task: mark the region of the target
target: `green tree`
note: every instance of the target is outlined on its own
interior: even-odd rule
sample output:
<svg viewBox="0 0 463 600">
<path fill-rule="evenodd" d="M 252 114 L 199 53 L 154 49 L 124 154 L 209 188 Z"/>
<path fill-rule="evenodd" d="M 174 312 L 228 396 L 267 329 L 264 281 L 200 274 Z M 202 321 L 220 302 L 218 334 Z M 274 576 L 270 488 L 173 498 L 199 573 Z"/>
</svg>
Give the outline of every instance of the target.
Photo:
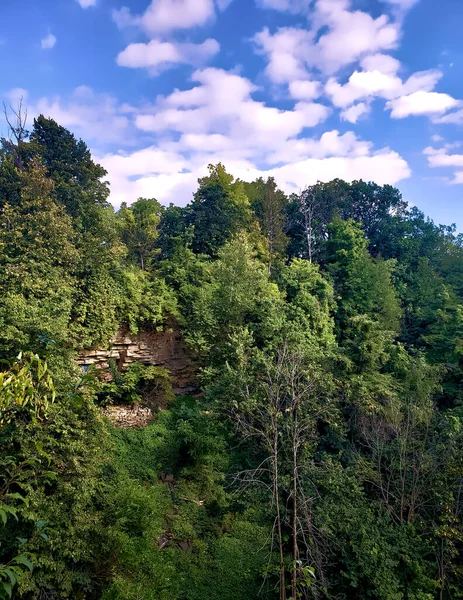
<svg viewBox="0 0 463 600">
<path fill-rule="evenodd" d="M 141 269 L 145 270 L 150 260 L 154 255 L 158 234 L 158 226 L 160 221 L 161 205 L 154 199 L 148 199 L 140 198 L 128 208 L 126 203 L 122 204 L 118 214 L 120 221 L 122 240 L 129 250 L 129 255 L 134 255 Z"/>
<path fill-rule="evenodd" d="M 270 256 L 274 257 L 283 255 L 287 246 L 288 240 L 284 232 L 285 220 L 285 209 L 287 201 L 286 195 L 279 189 L 273 177 L 269 177 L 266 182 L 261 178 L 251 183 L 243 183 L 245 192 L 249 199 L 253 210 L 259 221 L 263 234 L 268 241 L 269 246 Z"/>
<path fill-rule="evenodd" d="M 281 295 L 276 284 L 271 282 L 265 265 L 257 259 L 255 249 L 250 239 L 243 233 L 234 238 L 219 251 L 219 259 L 210 266 L 210 282 L 203 285 L 197 292 L 187 330 L 187 339 L 206 360 L 217 366 L 228 360 L 235 360 L 240 344 L 253 344 L 263 347 L 277 337 L 283 324 L 283 303 Z"/>
<path fill-rule="evenodd" d="M 384 329 L 392 331 L 398 331 L 401 311 L 392 281 L 392 264 L 380 259 L 373 259 L 370 255 L 367 248 L 367 241 L 360 226 L 351 220 L 345 221 L 335 218 L 328 228 L 329 236 L 326 246 L 327 262 L 327 268 L 334 280 L 335 292 L 339 299 L 337 315 L 337 322 L 341 331 L 345 329 L 350 318 L 364 314 L 379 322 Z"/>
<path fill-rule="evenodd" d="M 79 254 L 75 246 L 75 236 L 70 217 L 52 200 L 53 182 L 46 177 L 44 167 L 36 163 L 29 169 L 19 173 L 21 184 L 21 202 L 15 205 L 5 205 L 0 216 L 0 269 L 2 285 L 2 295 L 0 300 L 1 352 L 4 358 L 9 358 L 24 349 L 36 352 L 55 352 L 54 347 L 64 348 L 68 337 L 68 327 L 74 295 L 75 270 L 79 260 Z"/>
<path fill-rule="evenodd" d="M 39 147 L 39 155 L 47 171 L 47 175 L 54 180 L 54 196 L 59 203 L 64 206 L 73 219 L 76 226 L 85 231 L 94 228 L 98 213 L 97 209 L 108 207 L 108 199 L 109 190 L 107 182 L 101 181 L 106 175 L 106 171 L 99 165 L 93 162 L 88 146 L 81 140 L 77 140 L 71 132 L 59 125 L 52 119 L 48 119 L 41 115 L 34 120 L 30 139 Z"/>
<path fill-rule="evenodd" d="M 218 250 L 235 234 L 242 229 L 249 229 L 252 225 L 253 219 L 249 201 L 245 193 L 242 182 L 234 180 L 233 176 L 228 174 L 221 163 L 209 166 L 209 175 L 199 180 L 199 188 L 195 194 L 193 202 L 188 206 L 187 223 L 194 226 L 194 233 L 192 247 L 194 252 L 217 256 Z"/>
</svg>

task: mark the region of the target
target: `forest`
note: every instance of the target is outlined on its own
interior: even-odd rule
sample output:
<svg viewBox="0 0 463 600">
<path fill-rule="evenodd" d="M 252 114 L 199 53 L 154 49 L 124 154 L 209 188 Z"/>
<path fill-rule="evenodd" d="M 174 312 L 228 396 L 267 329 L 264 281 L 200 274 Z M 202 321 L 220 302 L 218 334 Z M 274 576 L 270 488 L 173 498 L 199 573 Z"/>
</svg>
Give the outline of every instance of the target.
<svg viewBox="0 0 463 600">
<path fill-rule="evenodd" d="M 210 166 L 187 207 L 161 205 L 155 198 L 128 198 L 116 212 L 110 203 L 105 169 L 94 162 L 86 144 L 52 119 L 40 115 L 27 130 L 19 110 L 0 149 L 0 598 L 35 600 L 85 599 L 92 600 L 456 600 L 463 597 L 463 237 L 454 226 L 437 225 L 414 207 L 408 206 L 397 188 L 363 181 L 317 183 L 296 194 L 285 195 L 272 177 L 246 182 L 234 178 L 221 163 Z M 168 370 L 137 362 L 122 370 L 111 364 L 111 380 L 77 364 L 79 351 L 107 346 L 120 328 L 132 333 L 179 330 L 196 369 L 196 390 L 188 395 L 174 395 Z M 105 408 L 118 405 L 150 406 L 154 418 L 143 427 L 118 427 L 105 416 Z"/>
</svg>

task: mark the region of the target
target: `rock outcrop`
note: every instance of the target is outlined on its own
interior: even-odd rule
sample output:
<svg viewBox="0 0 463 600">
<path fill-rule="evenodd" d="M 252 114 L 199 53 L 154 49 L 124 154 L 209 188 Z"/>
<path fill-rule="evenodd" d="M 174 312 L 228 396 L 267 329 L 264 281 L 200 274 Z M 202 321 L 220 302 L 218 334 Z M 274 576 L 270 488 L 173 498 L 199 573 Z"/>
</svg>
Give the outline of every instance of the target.
<svg viewBox="0 0 463 600">
<path fill-rule="evenodd" d="M 115 426 L 123 428 L 144 427 L 148 425 L 154 418 L 153 412 L 150 408 L 146 407 L 145 408 L 137 406 L 109 406 L 100 412 Z"/>
<path fill-rule="evenodd" d="M 78 362 L 84 369 L 94 365 L 101 373 L 102 378 L 109 381 L 112 377 L 110 370 L 110 362 L 113 360 L 119 371 L 123 371 L 130 364 L 135 362 L 162 367 L 168 370 L 172 381 L 173 391 L 176 395 L 183 395 L 195 392 L 197 388 L 195 383 L 196 377 L 196 368 L 189 354 L 185 343 L 178 328 L 165 331 L 157 332 L 142 332 L 138 334 L 132 334 L 128 331 L 120 330 L 111 341 L 107 348 L 95 348 L 79 352 Z"/>
</svg>

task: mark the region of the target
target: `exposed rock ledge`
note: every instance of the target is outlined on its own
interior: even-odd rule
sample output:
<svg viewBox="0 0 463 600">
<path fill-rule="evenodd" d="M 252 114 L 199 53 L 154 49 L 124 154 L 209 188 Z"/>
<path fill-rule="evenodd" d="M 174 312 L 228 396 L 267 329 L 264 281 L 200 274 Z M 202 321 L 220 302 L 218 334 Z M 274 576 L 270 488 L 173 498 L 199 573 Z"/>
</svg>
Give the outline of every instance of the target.
<svg viewBox="0 0 463 600">
<path fill-rule="evenodd" d="M 166 368 L 169 372 L 172 380 L 173 392 L 177 395 L 185 395 L 196 391 L 196 368 L 189 355 L 184 341 L 178 329 L 158 332 L 142 332 L 135 335 L 121 329 L 114 337 L 107 348 L 90 349 L 80 351 L 78 362 L 83 368 L 93 365 L 98 369 L 105 380 L 111 380 L 109 365 L 111 359 L 115 361 L 117 368 L 122 371 L 131 363 L 138 362 L 148 365 L 153 365 Z"/>
<path fill-rule="evenodd" d="M 144 408 L 137 406 L 109 406 L 101 411 L 104 416 L 107 417 L 112 424 L 118 427 L 125 428 L 140 427 L 144 427 L 152 421 L 154 417 L 152 410 L 148 407 Z"/>
</svg>

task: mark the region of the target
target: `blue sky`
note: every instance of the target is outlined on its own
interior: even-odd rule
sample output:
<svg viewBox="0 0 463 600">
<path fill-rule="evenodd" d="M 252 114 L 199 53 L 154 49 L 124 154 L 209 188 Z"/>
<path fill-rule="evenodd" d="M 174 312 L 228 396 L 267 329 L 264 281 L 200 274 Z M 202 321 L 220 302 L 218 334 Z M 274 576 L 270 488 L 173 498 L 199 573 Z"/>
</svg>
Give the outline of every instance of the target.
<svg viewBox="0 0 463 600">
<path fill-rule="evenodd" d="M 297 191 L 318 180 L 327 181 L 335 177 L 370 180 L 397 185 L 406 199 L 440 223 L 454 223 L 463 231 L 463 139 L 462 39 L 463 7 L 462 0 L 225 0 L 2 0 L 0 7 L 0 92 L 4 100 L 13 104 L 22 95 L 31 119 L 41 113 L 52 117 L 87 142 L 98 161 L 108 170 L 114 206 L 144 196 L 185 205 L 209 163 L 222 161 L 233 175 L 248 180 L 272 174 L 285 192 Z"/>
</svg>

